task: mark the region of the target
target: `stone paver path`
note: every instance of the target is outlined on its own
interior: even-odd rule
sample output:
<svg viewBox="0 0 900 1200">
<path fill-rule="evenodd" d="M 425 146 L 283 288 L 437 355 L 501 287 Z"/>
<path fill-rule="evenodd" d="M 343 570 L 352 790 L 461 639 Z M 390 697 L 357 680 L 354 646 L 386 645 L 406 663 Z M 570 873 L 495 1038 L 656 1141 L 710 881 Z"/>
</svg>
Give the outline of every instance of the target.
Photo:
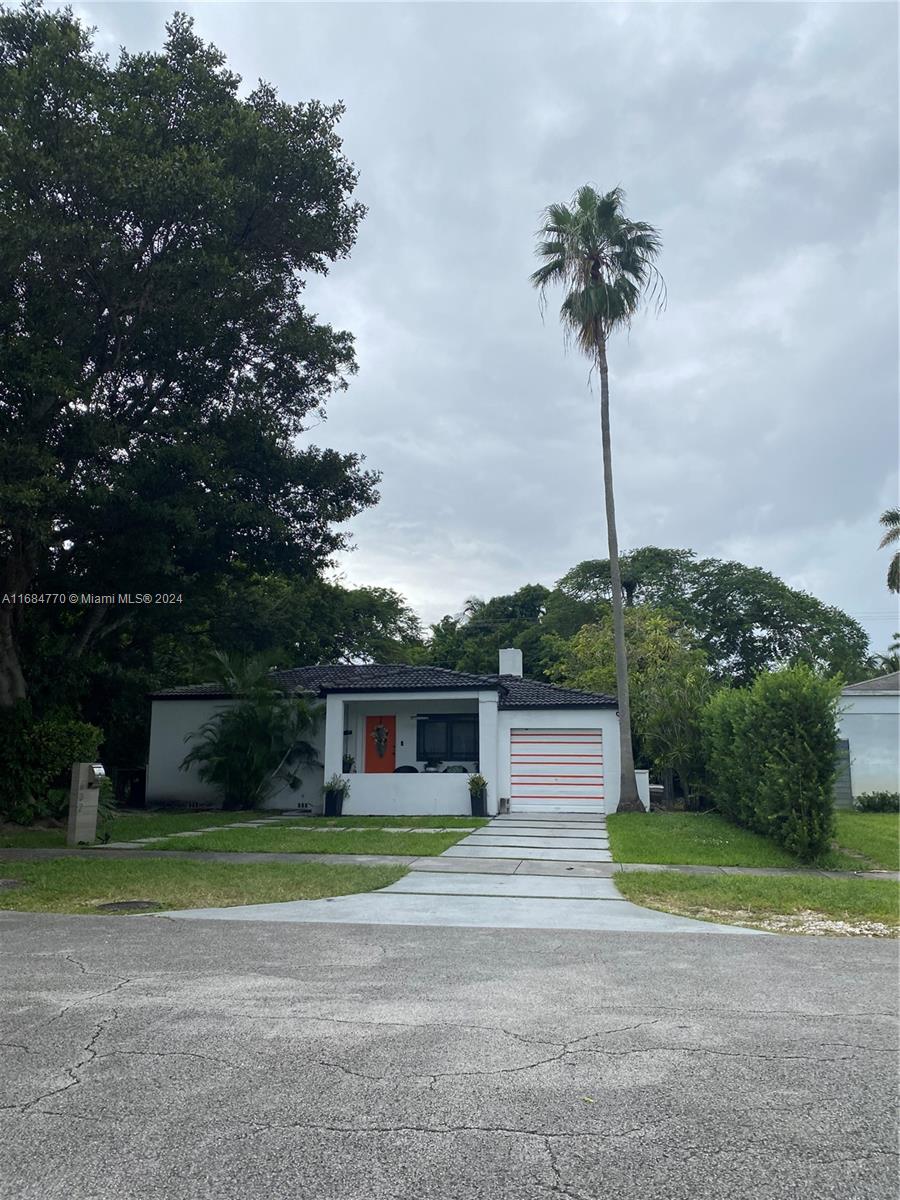
<svg viewBox="0 0 900 1200">
<path fill-rule="evenodd" d="M 529 815 L 527 821 L 518 816 L 499 816 L 430 862 L 443 864 L 439 870 L 417 870 L 381 891 L 329 899 L 170 912 L 162 915 L 167 919 L 211 919 L 241 921 L 448 926 L 567 930 L 603 930 L 767 936 L 752 930 L 697 921 L 645 909 L 625 901 L 607 876 L 611 863 L 605 820 L 601 815 L 561 814 Z"/>
</svg>

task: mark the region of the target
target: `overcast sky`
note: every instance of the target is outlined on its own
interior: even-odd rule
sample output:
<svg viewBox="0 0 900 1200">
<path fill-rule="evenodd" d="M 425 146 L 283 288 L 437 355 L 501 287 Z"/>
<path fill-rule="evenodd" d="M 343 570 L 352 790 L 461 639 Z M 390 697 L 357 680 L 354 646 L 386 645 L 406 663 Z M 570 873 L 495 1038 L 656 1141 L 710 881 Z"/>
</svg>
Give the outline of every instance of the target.
<svg viewBox="0 0 900 1200">
<path fill-rule="evenodd" d="M 880 511 L 898 501 L 898 15 L 894 4 L 318 4 L 182 4 L 250 87 L 262 76 L 288 101 L 343 99 L 345 152 L 360 170 L 359 198 L 370 208 L 351 258 L 307 291 L 311 308 L 356 336 L 359 372 L 311 439 L 361 453 L 384 474 L 379 505 L 351 523 L 356 548 L 339 564 L 346 582 L 398 588 L 426 621 L 460 610 L 466 597 L 512 591 L 528 581 L 550 584 L 581 559 L 606 556 L 598 406 L 584 359 L 565 351 L 554 302 L 543 321 L 528 281 L 540 211 L 586 183 L 627 189 L 629 215 L 660 228 L 669 301 L 665 314 L 643 316 L 610 347 L 613 447 L 620 545 L 682 547 L 763 567 L 857 616 L 881 651 L 900 622 L 884 581 L 889 553 L 877 550 Z M 159 47 L 173 3 L 75 3 L 75 10 L 98 28 L 98 49 Z"/>
</svg>

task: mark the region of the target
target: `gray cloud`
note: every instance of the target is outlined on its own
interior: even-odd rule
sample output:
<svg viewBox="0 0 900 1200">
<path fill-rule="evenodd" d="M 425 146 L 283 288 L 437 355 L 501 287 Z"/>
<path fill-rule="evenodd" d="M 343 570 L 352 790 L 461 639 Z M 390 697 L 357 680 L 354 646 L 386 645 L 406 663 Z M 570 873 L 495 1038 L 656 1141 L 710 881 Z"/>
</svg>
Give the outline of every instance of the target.
<svg viewBox="0 0 900 1200">
<path fill-rule="evenodd" d="M 361 171 L 359 194 L 370 210 L 351 259 L 309 287 L 310 306 L 357 337 L 360 372 L 313 439 L 362 452 L 384 473 L 381 504 L 352 523 L 357 550 L 339 564 L 349 581 L 398 587 L 428 620 L 459 609 L 468 593 L 494 594 L 530 581 L 551 582 L 578 560 L 605 554 L 597 396 L 587 388 L 588 363 L 564 350 L 553 303 L 542 321 L 527 279 L 540 210 L 586 182 L 627 187 L 631 214 L 661 227 L 670 304 L 662 316 L 645 315 L 611 348 L 614 449 L 621 543 L 683 546 L 764 566 L 857 615 L 882 649 L 898 623 L 884 582 L 887 554 L 877 552 L 879 512 L 897 496 L 897 10 L 889 5 L 247 4 L 190 4 L 201 34 L 219 44 L 248 87 L 264 76 L 288 99 L 346 100 L 345 150 Z M 167 7 L 155 4 L 78 5 L 109 49 L 159 46 Z"/>
</svg>

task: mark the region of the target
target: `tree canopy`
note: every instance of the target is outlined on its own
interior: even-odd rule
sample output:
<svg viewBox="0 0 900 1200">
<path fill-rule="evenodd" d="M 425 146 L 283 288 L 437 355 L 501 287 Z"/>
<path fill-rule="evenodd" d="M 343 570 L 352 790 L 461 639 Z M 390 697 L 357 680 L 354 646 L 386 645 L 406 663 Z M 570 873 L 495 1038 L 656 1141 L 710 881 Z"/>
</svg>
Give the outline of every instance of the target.
<svg viewBox="0 0 900 1200">
<path fill-rule="evenodd" d="M 0 598 L 25 593 L 181 592 L 188 607 L 244 572 L 280 572 L 311 581 L 346 539 L 336 526 L 376 500 L 376 474 L 363 469 L 360 456 L 311 446 L 304 435 L 355 367 L 351 335 L 320 322 L 302 304 L 304 277 L 349 254 L 365 210 L 352 197 L 357 174 L 342 153 L 337 131 L 342 105 L 286 104 L 264 82 L 243 99 L 220 51 L 198 39 L 187 16 L 175 15 L 160 53 L 122 53 L 114 65 L 93 50 L 92 36 L 68 10 L 49 12 L 32 0 L 0 11 L 0 519 Z M 28 691 L 20 653 L 30 615 L 9 598 L 0 605 L 0 706 Z M 101 605 L 79 606 L 63 618 L 74 653 L 81 653 L 112 623 L 134 624 L 136 616 Z"/>
<path fill-rule="evenodd" d="M 713 674 L 746 685 L 760 672 L 803 662 L 825 673 L 843 672 L 848 678 L 858 677 L 865 664 L 868 639 L 862 627 L 846 613 L 788 585 L 769 572 L 737 562 L 697 558 L 693 551 L 644 547 L 620 557 L 624 589 L 631 605 L 647 604 L 666 610 L 696 635 L 697 644 L 706 652 Z M 610 584 L 609 563 L 603 559 L 583 561 L 561 578 L 558 588 L 572 599 L 596 604 L 607 600 Z"/>
</svg>

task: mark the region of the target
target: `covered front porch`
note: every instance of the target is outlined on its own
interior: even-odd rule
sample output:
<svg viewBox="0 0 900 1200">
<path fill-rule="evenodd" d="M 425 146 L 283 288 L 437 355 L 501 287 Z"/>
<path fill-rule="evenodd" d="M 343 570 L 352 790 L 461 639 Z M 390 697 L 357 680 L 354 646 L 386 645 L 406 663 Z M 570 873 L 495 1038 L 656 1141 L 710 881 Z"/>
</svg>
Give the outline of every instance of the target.
<svg viewBox="0 0 900 1200">
<path fill-rule="evenodd" d="M 497 692 L 422 692 L 416 693 L 329 693 L 326 698 L 324 773 L 327 780 L 336 774 L 345 778 L 350 787 L 342 810 L 349 815 L 464 815 L 470 813 L 469 776 L 480 772 L 488 782 L 488 812 L 497 812 Z"/>
</svg>

